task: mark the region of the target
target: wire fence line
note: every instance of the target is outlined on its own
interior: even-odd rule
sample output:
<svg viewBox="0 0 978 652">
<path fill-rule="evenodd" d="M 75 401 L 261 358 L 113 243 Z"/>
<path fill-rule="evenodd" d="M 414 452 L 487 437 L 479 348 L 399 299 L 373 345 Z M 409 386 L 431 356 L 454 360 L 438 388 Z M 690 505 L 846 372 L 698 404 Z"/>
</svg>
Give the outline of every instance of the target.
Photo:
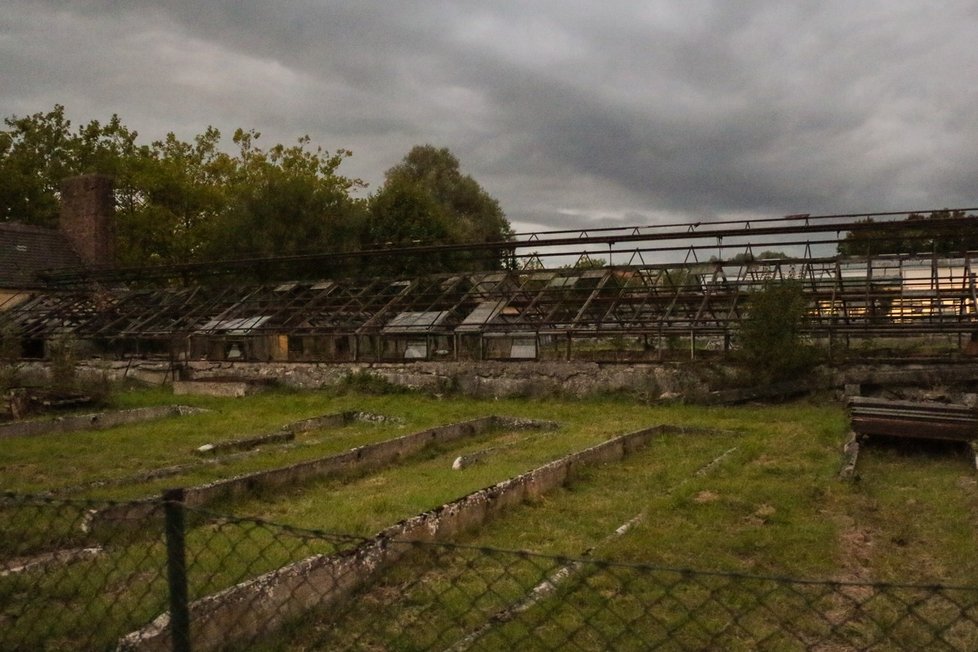
<svg viewBox="0 0 978 652">
<path fill-rule="evenodd" d="M 819 581 L 681 569 L 445 543 L 373 539 L 304 529 L 185 507 L 174 492 L 158 500 L 156 512 L 133 523 L 92 528 L 90 514 L 110 503 L 5 494 L 0 500 L 0 649 L 5 650 L 453 650 L 752 650 L 978 650 L 978 587 Z M 373 555 L 380 549 L 398 551 L 394 557 Z"/>
</svg>

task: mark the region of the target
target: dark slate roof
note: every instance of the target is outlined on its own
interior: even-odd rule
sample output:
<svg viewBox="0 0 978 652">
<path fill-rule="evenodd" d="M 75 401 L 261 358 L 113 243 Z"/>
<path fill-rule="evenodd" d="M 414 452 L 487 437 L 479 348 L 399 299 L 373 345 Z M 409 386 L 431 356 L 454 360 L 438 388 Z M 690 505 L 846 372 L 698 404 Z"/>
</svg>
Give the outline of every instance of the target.
<svg viewBox="0 0 978 652">
<path fill-rule="evenodd" d="M 0 223 L 0 288 L 29 289 L 41 287 L 43 283 L 36 276 L 37 272 L 50 269 L 81 266 L 81 260 L 71 247 L 65 235 L 56 230 L 14 223 Z"/>
</svg>

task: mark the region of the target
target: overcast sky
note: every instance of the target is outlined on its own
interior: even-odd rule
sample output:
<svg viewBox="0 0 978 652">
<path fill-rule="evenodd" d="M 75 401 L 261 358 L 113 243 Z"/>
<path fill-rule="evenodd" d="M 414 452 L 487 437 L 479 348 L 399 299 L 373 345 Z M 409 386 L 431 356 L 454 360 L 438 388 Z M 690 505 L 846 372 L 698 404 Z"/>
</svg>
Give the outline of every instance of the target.
<svg viewBox="0 0 978 652">
<path fill-rule="evenodd" d="M 450 147 L 467 171 L 498 199 L 517 230 L 802 213 L 859 212 L 976 206 L 978 194 L 978 1 L 840 0 L 511 1 L 231 0 L 93 0 L 47 1 L 5 0 L 0 16 L 0 114 L 30 115 L 63 103 L 75 124 L 117 114 L 147 142 L 171 131 L 187 139 L 213 124 L 227 136 L 237 127 L 258 129 L 266 146 L 307 135 L 328 150 L 347 148 L 355 154 L 340 170 L 378 186 L 385 172 L 416 143 Z"/>
</svg>

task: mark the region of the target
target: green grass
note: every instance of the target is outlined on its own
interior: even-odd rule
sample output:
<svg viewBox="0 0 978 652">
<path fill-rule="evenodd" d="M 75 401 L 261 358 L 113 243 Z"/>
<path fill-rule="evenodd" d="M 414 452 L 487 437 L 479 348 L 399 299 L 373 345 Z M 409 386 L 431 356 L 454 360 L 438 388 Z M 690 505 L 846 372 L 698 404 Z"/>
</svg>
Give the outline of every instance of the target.
<svg viewBox="0 0 978 652">
<path fill-rule="evenodd" d="M 965 456 L 948 450 L 871 447 L 861 457 L 858 483 L 837 480 L 847 425 L 841 406 L 804 402 L 769 407 L 703 408 L 692 406 L 648 406 L 612 397 L 585 401 L 440 399 L 415 395 L 334 395 L 322 392 L 277 392 L 238 399 L 175 397 L 156 391 L 118 394 L 120 408 L 185 401 L 213 412 L 108 430 L 5 440 L 0 456 L 4 490 L 37 491 L 123 477 L 162 466 L 195 462 L 192 450 L 203 443 L 275 430 L 293 420 L 347 410 L 362 410 L 402 418 L 403 424 L 356 424 L 301 435 L 293 445 L 263 447 L 261 451 L 161 480 L 74 491 L 73 496 L 124 498 L 156 494 L 164 485 L 191 484 L 320 456 L 435 426 L 492 414 L 558 420 L 558 432 L 495 431 L 434 449 L 369 474 L 324 479 L 219 506 L 216 511 L 329 532 L 370 535 L 400 520 L 614 436 L 661 423 L 707 428 L 707 433 L 661 436 L 622 462 L 581 469 L 572 482 L 465 535 L 459 542 L 476 546 L 706 570 L 847 580 L 978 584 L 978 481 Z M 434 591 L 446 589 L 443 615 L 426 614 L 450 629 L 468 618 L 477 627 L 470 602 L 494 586 L 484 606 L 487 613 L 518 600 L 547 570 L 522 559 L 500 577 L 497 557 L 456 553 L 441 557 L 434 567 L 424 560 L 401 566 L 357 600 L 355 610 L 340 618 L 339 630 L 382 621 L 403 630 Z M 311 539 L 268 524 L 193 518 L 188 535 L 192 595 L 198 597 L 317 552 L 330 552 L 353 544 Z M 54 599 L 70 613 L 85 613 L 85 590 L 67 596 L 52 577 L 87 573 L 93 589 L 113 585 L 110 614 L 130 602 L 143 619 L 160 601 L 144 597 L 146 582 L 114 580 L 116 572 L 136 578 L 153 572 L 124 561 L 140 554 L 158 564 L 162 551 L 157 526 L 148 526 L 98 560 L 70 565 L 45 579 L 36 606 Z M 599 571 L 576 598 L 572 589 L 563 599 L 585 611 L 620 590 L 620 580 Z M 37 515 L 37 528 L 49 523 L 73 545 L 87 543 L 70 518 Z M 27 595 L 31 575 L 0 580 L 0 594 L 12 604 Z M 552 616 L 534 627 L 541 633 L 575 617 L 550 601 L 538 607 Z M 454 457 L 491 447 L 495 449 L 479 463 L 458 472 L 450 469 Z M 28 518 L 16 526 L 29 535 L 11 545 L 28 551 L 44 538 Z M 294 634 L 297 648 L 323 634 L 314 622 Z M 632 579 L 628 588 L 652 600 L 660 586 Z M 128 624 L 115 620 L 116 626 L 101 628 L 106 646 Z M 638 515 L 638 523 L 623 536 L 610 536 L 618 526 Z M 729 649 L 749 649 L 755 641 L 730 641 Z M 416 640 L 405 640 L 403 649 L 417 649 L 429 631 Z M 73 620 L 65 618 L 50 631 L 70 630 Z M 13 615 L 0 609 L 0 629 Z M 581 646 L 601 648 L 600 637 Z"/>
</svg>

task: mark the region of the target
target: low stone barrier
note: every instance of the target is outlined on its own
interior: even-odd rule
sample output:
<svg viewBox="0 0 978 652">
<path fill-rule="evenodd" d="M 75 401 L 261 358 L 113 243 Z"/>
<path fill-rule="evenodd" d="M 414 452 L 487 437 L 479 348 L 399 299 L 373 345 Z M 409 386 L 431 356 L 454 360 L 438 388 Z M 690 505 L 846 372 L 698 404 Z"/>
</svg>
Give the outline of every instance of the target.
<svg viewBox="0 0 978 652">
<path fill-rule="evenodd" d="M 244 451 L 270 444 L 276 444 L 294 441 L 296 433 L 292 431 L 283 429 L 283 430 L 242 438 L 223 440 L 213 443 L 205 444 L 196 448 L 193 452 L 199 455 L 216 455 L 229 451 Z"/>
<path fill-rule="evenodd" d="M 665 433 L 689 434 L 708 431 L 661 425 L 633 432 L 566 456 L 530 471 L 473 493 L 389 527 L 354 548 L 331 555 L 313 556 L 249 580 L 191 603 L 190 610 L 194 649 L 213 650 L 246 643 L 268 634 L 313 609 L 326 609 L 351 597 L 353 593 L 373 580 L 379 570 L 395 562 L 411 548 L 410 542 L 431 542 L 449 539 L 459 533 L 480 526 L 503 511 L 561 486 L 581 467 L 619 460 L 647 445 L 652 438 Z M 160 651 L 169 650 L 169 615 L 163 614 L 143 629 L 129 634 L 120 641 L 119 650 Z"/>
<path fill-rule="evenodd" d="M 352 411 L 341 412 L 318 416 L 290 423 L 283 427 L 283 430 L 287 430 L 297 434 L 319 429 L 333 427 L 340 427 L 349 424 L 358 419 L 359 412 Z"/>
<path fill-rule="evenodd" d="M 382 442 L 357 447 L 343 453 L 301 462 L 288 466 L 236 476 L 185 489 L 185 503 L 192 507 L 200 507 L 217 501 L 251 495 L 260 490 L 271 490 L 338 473 L 358 473 L 388 465 L 400 459 L 417 453 L 431 445 L 446 443 L 483 433 L 493 428 L 525 427 L 533 421 L 496 416 L 489 416 L 429 429 Z M 138 528 L 158 510 L 158 497 L 147 498 L 138 501 L 116 504 L 91 513 L 85 525 L 90 531 L 105 526 L 130 524 Z"/>
<path fill-rule="evenodd" d="M 375 423 L 394 422 L 401 423 L 399 419 L 394 418 L 383 415 L 356 411 L 345 411 L 305 419 L 284 425 L 280 430 L 244 438 L 227 439 L 198 447 L 195 451 L 198 454 L 215 454 L 229 450 L 245 450 L 263 445 L 293 441 L 296 435 L 314 430 L 325 428 L 341 427 L 355 421 L 362 421 Z"/>
<path fill-rule="evenodd" d="M 272 383 L 266 379 L 261 380 L 216 378 L 208 380 L 174 380 L 172 386 L 174 395 L 198 395 L 218 397 L 242 397 L 265 391 L 271 388 Z"/>
<path fill-rule="evenodd" d="M 206 412 L 206 409 L 182 405 L 171 405 L 94 413 L 78 415 L 69 415 L 45 419 L 39 419 L 0 424 L 0 439 L 11 437 L 44 435 L 81 430 L 99 430 L 117 426 L 176 416 L 182 416 Z"/>
</svg>

